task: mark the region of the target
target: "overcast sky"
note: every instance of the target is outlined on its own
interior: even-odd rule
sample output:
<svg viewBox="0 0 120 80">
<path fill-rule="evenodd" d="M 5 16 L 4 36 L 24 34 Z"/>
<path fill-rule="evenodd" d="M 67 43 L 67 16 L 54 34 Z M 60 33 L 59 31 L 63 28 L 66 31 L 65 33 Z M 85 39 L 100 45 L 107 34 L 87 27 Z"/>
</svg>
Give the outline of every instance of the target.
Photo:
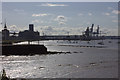
<svg viewBox="0 0 120 80">
<path fill-rule="evenodd" d="M 28 29 L 28 25 L 32 22 L 35 26 L 35 30 L 41 32 L 41 36 L 43 32 L 47 35 L 50 34 L 67 34 L 68 32 L 71 34 L 77 35 L 82 33 L 86 28 L 87 27 L 91 27 L 92 23 L 96 24 L 95 25 L 94 32 L 96 29 L 97 25 L 100 25 L 100 30 L 107 34 L 108 35 L 117 35 L 118 29 L 118 14 L 120 13 L 118 10 L 118 3 L 116 2 L 55 2 L 57 3 L 53 2 L 3 2 L 2 5 L 2 15 L 3 22 L 4 24 L 6 18 L 8 28 L 15 31 L 20 31 L 26 29 Z"/>
</svg>

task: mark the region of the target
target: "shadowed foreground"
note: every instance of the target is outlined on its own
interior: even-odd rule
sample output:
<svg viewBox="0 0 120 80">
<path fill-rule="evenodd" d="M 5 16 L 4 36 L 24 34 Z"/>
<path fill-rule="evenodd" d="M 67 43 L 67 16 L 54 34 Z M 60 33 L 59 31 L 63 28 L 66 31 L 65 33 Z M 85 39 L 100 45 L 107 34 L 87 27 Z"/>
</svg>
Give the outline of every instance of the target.
<svg viewBox="0 0 120 80">
<path fill-rule="evenodd" d="M 41 54 L 47 54 L 47 48 L 43 45 L 3 45 L 2 48 L 2 54 L 5 55 L 28 55 Z"/>
</svg>

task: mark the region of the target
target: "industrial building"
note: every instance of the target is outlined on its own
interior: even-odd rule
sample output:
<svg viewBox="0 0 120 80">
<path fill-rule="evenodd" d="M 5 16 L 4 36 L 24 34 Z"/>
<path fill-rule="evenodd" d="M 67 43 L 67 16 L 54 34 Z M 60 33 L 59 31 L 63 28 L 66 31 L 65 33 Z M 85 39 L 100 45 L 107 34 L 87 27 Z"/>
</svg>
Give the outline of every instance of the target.
<svg viewBox="0 0 120 80">
<path fill-rule="evenodd" d="M 94 24 L 92 24 L 91 28 L 87 27 L 87 28 L 83 34 L 84 36 L 89 37 L 98 37 L 100 33 L 99 29 L 99 25 L 97 26 L 97 30 L 95 31 L 93 31 Z"/>
<path fill-rule="evenodd" d="M 39 32 L 37 30 L 35 33 L 34 29 L 34 25 L 33 24 L 29 24 L 29 30 L 21 31 L 18 33 L 18 37 L 21 39 L 32 39 L 30 40 L 34 39 L 32 40 L 36 39 L 39 39 Z"/>
<path fill-rule="evenodd" d="M 91 24 L 93 25 L 89 28 L 88 26 L 87 28 L 83 33 L 82 35 L 46 35 L 40 36 L 40 33 L 38 31 L 34 31 L 34 26 L 33 24 L 29 24 L 29 28 L 28 30 L 20 31 L 19 33 L 13 32 L 15 33 L 11 33 L 7 28 L 6 24 L 5 22 L 4 29 L 2 31 L 2 40 L 5 41 L 13 41 L 11 42 L 16 41 L 32 41 L 47 40 L 94 40 L 101 39 L 105 38 L 103 39 L 108 38 L 120 38 L 117 36 L 118 37 L 112 36 L 101 36 L 101 31 L 99 31 L 99 25 L 98 25 L 96 30 L 94 32 L 94 24 Z"/>
<path fill-rule="evenodd" d="M 39 33 L 38 31 L 34 31 L 34 25 L 33 24 L 29 24 L 29 30 L 20 31 L 19 33 L 10 33 L 8 29 L 7 28 L 6 24 L 5 22 L 4 29 L 2 31 L 2 40 L 34 40 L 39 39 L 40 34 Z M 18 36 L 14 36 L 17 34 L 18 34 Z M 10 34 L 13 34 L 11 37 Z"/>
</svg>

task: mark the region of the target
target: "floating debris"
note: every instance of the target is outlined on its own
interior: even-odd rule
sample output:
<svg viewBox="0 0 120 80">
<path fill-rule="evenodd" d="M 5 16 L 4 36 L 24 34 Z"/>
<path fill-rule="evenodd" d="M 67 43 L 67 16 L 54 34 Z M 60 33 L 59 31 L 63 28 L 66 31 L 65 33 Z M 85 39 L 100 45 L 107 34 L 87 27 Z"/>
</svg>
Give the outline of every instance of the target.
<svg viewBox="0 0 120 80">
<path fill-rule="evenodd" d="M 72 66 L 74 64 L 66 64 L 66 66 Z"/>
<path fill-rule="evenodd" d="M 90 63 L 91 66 L 95 66 L 97 64 L 95 63 Z"/>
<path fill-rule="evenodd" d="M 48 54 L 63 54 L 61 53 L 65 54 L 69 53 L 70 54 L 72 52 L 62 52 L 52 51 L 48 51 Z"/>
<path fill-rule="evenodd" d="M 120 41 L 118 41 L 118 44 L 120 44 Z"/>
<path fill-rule="evenodd" d="M 58 66 L 62 66 L 60 63 Z"/>
<path fill-rule="evenodd" d="M 79 53 L 77 52 L 72 52 L 75 53 Z"/>
<path fill-rule="evenodd" d="M 78 68 L 80 67 L 77 65 L 73 65 Z"/>
<path fill-rule="evenodd" d="M 39 67 L 39 69 L 44 69 L 46 67 L 41 67 L 43 66 Z"/>
<path fill-rule="evenodd" d="M 73 64 L 62 64 L 64 65 L 60 64 L 57 66 L 73 66 Z"/>
<path fill-rule="evenodd" d="M 91 42 L 88 41 L 87 43 L 89 44 Z"/>
<path fill-rule="evenodd" d="M 104 45 L 104 43 L 102 42 L 100 42 L 97 44 Z"/>
<path fill-rule="evenodd" d="M 108 41 L 108 43 L 112 43 L 112 41 Z"/>
<path fill-rule="evenodd" d="M 84 52 L 79 52 L 82 53 Z"/>
</svg>

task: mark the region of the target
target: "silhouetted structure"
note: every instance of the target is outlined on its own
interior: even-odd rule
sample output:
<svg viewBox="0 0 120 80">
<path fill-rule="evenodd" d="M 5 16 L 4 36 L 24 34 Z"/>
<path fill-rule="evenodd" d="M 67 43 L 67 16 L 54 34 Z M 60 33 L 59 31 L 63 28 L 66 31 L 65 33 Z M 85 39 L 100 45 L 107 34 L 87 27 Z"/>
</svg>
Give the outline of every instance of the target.
<svg viewBox="0 0 120 80">
<path fill-rule="evenodd" d="M 109 37 L 108 37 L 104 36 L 106 37 L 101 36 L 101 31 L 99 31 L 100 28 L 98 24 L 96 31 L 94 31 L 94 24 L 91 24 L 93 25 L 89 28 L 88 26 L 87 28 L 83 33 L 82 35 L 69 35 L 69 33 L 68 31 L 68 35 L 46 35 L 40 36 L 40 33 L 38 31 L 34 31 L 34 26 L 33 24 L 29 24 L 29 29 L 27 30 L 21 31 L 18 33 L 14 32 L 14 33 L 9 32 L 8 28 L 7 30 L 6 22 L 5 21 L 4 30 L 2 30 L 2 39 L 3 41 L 1 42 L 6 43 L 7 43 L 11 42 L 9 43 L 13 42 L 11 43 L 15 42 L 26 41 L 32 42 L 31 41 L 48 40 L 92 40 L 106 38 L 111 38 Z M 112 37 L 115 38 L 119 38 L 117 37 Z M 100 33 L 100 37 L 99 35 Z"/>
<path fill-rule="evenodd" d="M 2 40 L 6 41 L 13 40 L 34 40 L 39 39 L 40 35 L 39 37 L 39 32 L 38 31 L 34 31 L 34 25 L 33 24 L 29 24 L 29 30 L 21 31 L 19 33 L 15 33 L 14 31 L 14 33 L 10 33 L 8 29 L 7 28 L 6 23 L 5 21 L 4 29 L 2 31 Z M 14 36 L 17 34 L 18 34 L 18 36 Z M 13 34 L 11 37 L 10 34 Z"/>
<path fill-rule="evenodd" d="M 35 33 L 34 29 L 34 25 L 33 24 L 29 24 L 29 30 L 21 31 L 18 33 L 18 37 L 21 39 L 27 39 L 25 40 L 29 39 L 34 40 L 34 39 L 38 39 L 39 37 L 39 32 L 37 30 Z"/>
<path fill-rule="evenodd" d="M 99 24 L 95 33 L 93 30 L 94 25 L 93 23 L 90 29 L 88 26 L 85 32 L 85 34 L 82 34 L 86 37 L 96 37 L 97 36 L 98 38 L 99 32 Z"/>
<path fill-rule="evenodd" d="M 33 24 L 29 24 L 29 31 L 34 31 L 34 25 Z"/>
<path fill-rule="evenodd" d="M 47 54 L 47 48 L 43 45 L 38 45 L 40 44 L 36 45 L 29 44 L 27 45 L 6 45 L 2 46 L 2 55 L 31 55 L 40 54 L 38 55 L 43 54 Z"/>
<path fill-rule="evenodd" d="M 2 39 L 4 40 L 8 40 L 9 38 L 9 30 L 7 28 L 6 23 L 5 21 L 4 29 L 2 31 Z"/>
<path fill-rule="evenodd" d="M 85 36 L 88 37 L 90 36 L 90 31 L 88 26 L 85 32 Z"/>
</svg>

